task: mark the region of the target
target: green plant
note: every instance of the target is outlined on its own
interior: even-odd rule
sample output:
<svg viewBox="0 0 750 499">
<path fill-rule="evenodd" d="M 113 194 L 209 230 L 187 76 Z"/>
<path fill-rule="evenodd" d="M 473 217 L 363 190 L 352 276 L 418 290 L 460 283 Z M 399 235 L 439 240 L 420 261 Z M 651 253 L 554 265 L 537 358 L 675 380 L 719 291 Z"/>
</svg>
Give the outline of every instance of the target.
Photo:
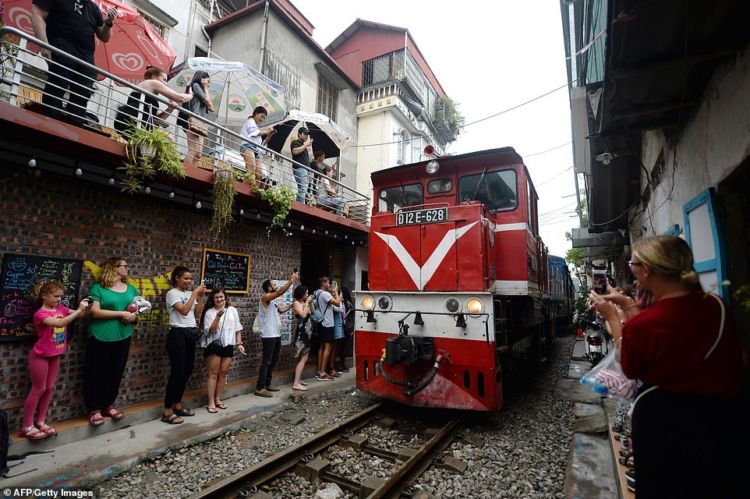
<svg viewBox="0 0 750 499">
<path fill-rule="evenodd" d="M 286 218 L 290 212 L 292 203 L 295 198 L 295 192 L 287 186 L 282 184 L 274 185 L 266 189 L 262 189 L 258 187 L 253 175 L 249 175 L 245 178 L 251 186 L 253 192 L 270 205 L 274 212 L 274 216 L 270 224 L 267 228 L 267 234 L 269 237 L 274 229 L 280 230 L 287 236 L 291 235 L 291 232 L 287 231 L 284 225 Z"/>
<path fill-rule="evenodd" d="M 125 135 L 127 140 L 126 149 L 127 159 L 121 169 L 125 171 L 126 178 L 122 183 L 122 190 L 132 194 L 143 190 L 145 181 L 149 180 L 157 173 L 166 175 L 175 178 L 184 178 L 185 174 L 184 167 L 174 143 L 167 132 L 157 127 L 150 130 L 140 127 L 131 127 Z"/>
<path fill-rule="evenodd" d="M 213 208 L 212 221 L 210 230 L 214 238 L 218 238 L 221 233 L 224 229 L 233 219 L 232 215 L 234 203 L 235 190 L 234 185 L 234 176 L 230 170 L 219 170 L 228 172 L 228 175 L 214 174 L 214 185 L 212 194 L 213 204 Z"/>
</svg>

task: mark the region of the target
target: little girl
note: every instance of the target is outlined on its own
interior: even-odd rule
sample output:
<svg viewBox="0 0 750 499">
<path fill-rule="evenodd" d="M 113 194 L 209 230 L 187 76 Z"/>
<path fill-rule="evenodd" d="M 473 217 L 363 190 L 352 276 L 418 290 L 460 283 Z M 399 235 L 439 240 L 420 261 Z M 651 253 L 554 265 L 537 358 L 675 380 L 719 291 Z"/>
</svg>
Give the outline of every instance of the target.
<svg viewBox="0 0 750 499">
<path fill-rule="evenodd" d="M 56 434 L 55 428 L 45 423 L 47 412 L 55 385 L 61 357 L 66 352 L 67 340 L 67 326 L 80 316 L 85 314 L 89 303 L 88 299 L 82 299 L 77 310 L 71 311 L 60 302 L 64 294 L 64 285 L 54 281 L 44 281 L 37 284 L 32 291 L 32 298 L 37 305 L 41 305 L 33 317 L 33 325 L 39 338 L 29 354 L 28 364 L 32 387 L 24 405 L 23 424 L 20 435 L 30 440 L 39 440 Z"/>
</svg>

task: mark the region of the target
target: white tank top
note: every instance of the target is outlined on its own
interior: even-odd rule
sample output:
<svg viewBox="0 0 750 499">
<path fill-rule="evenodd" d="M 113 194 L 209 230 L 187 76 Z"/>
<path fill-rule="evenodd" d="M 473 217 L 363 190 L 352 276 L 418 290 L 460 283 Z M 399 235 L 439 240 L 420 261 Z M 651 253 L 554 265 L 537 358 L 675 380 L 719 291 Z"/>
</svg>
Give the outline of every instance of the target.
<svg viewBox="0 0 750 499">
<path fill-rule="evenodd" d="M 262 297 L 259 303 L 259 312 L 258 317 L 260 328 L 260 338 L 273 338 L 280 337 L 280 329 L 281 323 L 277 305 L 274 299 L 269 304 L 267 309 L 263 305 Z"/>
</svg>

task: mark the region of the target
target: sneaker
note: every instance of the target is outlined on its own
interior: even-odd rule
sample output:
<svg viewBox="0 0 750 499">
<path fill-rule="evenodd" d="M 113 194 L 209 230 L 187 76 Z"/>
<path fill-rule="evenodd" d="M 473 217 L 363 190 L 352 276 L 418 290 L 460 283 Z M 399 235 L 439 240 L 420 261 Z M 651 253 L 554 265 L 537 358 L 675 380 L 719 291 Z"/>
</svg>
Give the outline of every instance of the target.
<svg viewBox="0 0 750 499">
<path fill-rule="evenodd" d="M 342 373 L 346 373 L 350 372 L 350 369 L 346 367 L 341 367 L 341 368 L 337 370 Z"/>
<path fill-rule="evenodd" d="M 257 388 L 254 393 L 254 395 L 262 397 L 269 398 L 273 396 L 266 388 L 265 388 L 258 390 Z"/>
<path fill-rule="evenodd" d="M 331 381 L 334 379 L 325 373 L 319 373 L 317 374 L 316 375 L 316 379 L 319 381 Z"/>
<path fill-rule="evenodd" d="M 342 373 L 338 371 L 333 371 L 331 372 L 327 372 L 327 375 L 330 377 L 340 377 Z"/>
<path fill-rule="evenodd" d="M 276 392 L 280 391 L 280 389 L 276 387 L 267 386 L 266 389 L 267 391 L 272 392 Z"/>
</svg>

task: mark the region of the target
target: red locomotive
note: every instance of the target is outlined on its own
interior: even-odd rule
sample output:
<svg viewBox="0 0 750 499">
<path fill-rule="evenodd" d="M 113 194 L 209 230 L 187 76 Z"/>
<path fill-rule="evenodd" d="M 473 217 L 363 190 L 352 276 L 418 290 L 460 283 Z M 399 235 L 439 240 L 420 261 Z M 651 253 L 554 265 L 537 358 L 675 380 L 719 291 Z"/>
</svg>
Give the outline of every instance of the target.
<svg viewBox="0 0 750 499">
<path fill-rule="evenodd" d="M 372 175 L 374 204 L 369 239 L 369 289 L 357 293 L 356 349 L 357 385 L 360 389 L 411 405 L 493 411 L 503 407 L 503 389 L 511 379 L 545 358 L 547 342 L 555 332 L 547 292 L 547 250 L 538 234 L 537 194 L 522 159 L 513 148 L 501 148 L 432 160 L 378 171 Z"/>
</svg>

